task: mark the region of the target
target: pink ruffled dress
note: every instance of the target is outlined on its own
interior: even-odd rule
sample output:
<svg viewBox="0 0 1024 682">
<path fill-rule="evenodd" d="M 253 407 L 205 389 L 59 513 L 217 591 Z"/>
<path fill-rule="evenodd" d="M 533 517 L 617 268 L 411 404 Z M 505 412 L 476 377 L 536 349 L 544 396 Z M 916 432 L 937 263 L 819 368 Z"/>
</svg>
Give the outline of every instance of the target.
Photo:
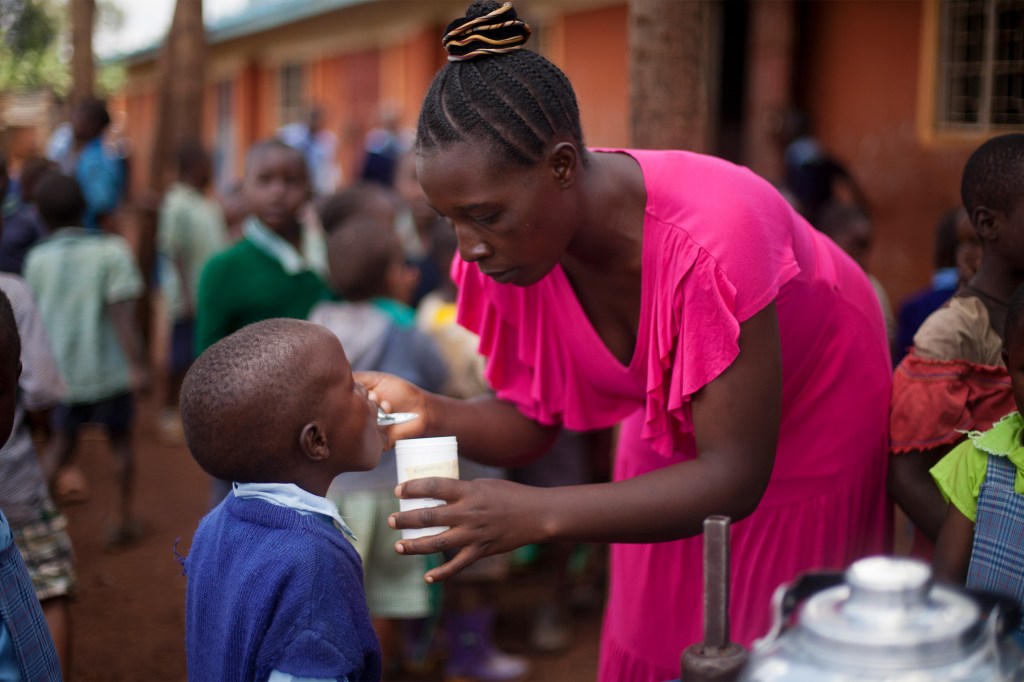
<svg viewBox="0 0 1024 682">
<path fill-rule="evenodd" d="M 739 324 L 776 300 L 782 346 L 783 388 L 780 435 L 772 478 L 757 511 L 732 527 L 732 638 L 746 646 L 766 632 L 770 621 L 770 600 L 775 587 L 807 569 L 843 568 L 858 557 L 888 551 L 889 508 L 885 487 L 891 371 L 884 324 L 878 300 L 862 270 L 827 238 L 805 223 L 770 185 L 750 171 L 716 158 L 686 152 L 614 150 L 631 155 L 642 168 L 647 194 L 643 242 L 641 313 L 636 349 L 628 367 L 614 357 L 593 329 L 560 266 L 530 288 L 499 284 L 482 275 L 477 267 L 456 258 L 451 273 L 460 290 L 459 322 L 481 336 L 480 350 L 488 357 L 487 376 L 499 396 L 536 421 L 582 431 L 621 424 L 614 477 L 623 480 L 697 456 L 689 403 L 693 394 L 724 371 L 738 355 Z M 610 597 L 605 615 L 599 672 L 600 680 L 669 680 L 679 676 L 679 653 L 702 638 L 702 537 L 662 543 L 611 545 Z"/>
</svg>

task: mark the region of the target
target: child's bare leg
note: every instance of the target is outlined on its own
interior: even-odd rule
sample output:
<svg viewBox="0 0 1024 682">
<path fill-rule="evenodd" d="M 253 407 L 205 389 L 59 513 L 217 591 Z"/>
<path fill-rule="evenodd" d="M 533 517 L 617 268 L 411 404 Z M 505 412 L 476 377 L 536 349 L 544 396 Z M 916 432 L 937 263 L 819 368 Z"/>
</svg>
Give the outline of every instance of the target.
<svg viewBox="0 0 1024 682">
<path fill-rule="evenodd" d="M 44 476 L 51 482 L 61 468 L 71 464 L 77 446 L 77 432 L 70 432 L 63 429 L 55 429 L 45 447 L 41 451 L 40 462 Z"/>
<path fill-rule="evenodd" d="M 64 595 L 41 601 L 41 607 L 57 652 L 65 679 L 69 678 L 71 670 L 71 616 L 69 600 Z"/>
<path fill-rule="evenodd" d="M 118 529 L 125 531 L 130 528 L 134 520 L 132 509 L 134 485 L 134 458 L 130 431 L 119 431 L 109 433 L 110 446 L 115 462 L 115 479 L 118 486 L 118 497 L 115 512 L 115 520 Z"/>
</svg>

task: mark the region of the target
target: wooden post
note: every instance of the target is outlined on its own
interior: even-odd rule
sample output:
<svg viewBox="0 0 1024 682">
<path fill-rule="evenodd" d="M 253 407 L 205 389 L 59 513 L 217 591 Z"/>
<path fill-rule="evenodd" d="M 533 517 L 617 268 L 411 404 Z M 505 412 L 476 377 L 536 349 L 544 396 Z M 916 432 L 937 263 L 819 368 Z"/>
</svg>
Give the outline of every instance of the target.
<svg viewBox="0 0 1024 682">
<path fill-rule="evenodd" d="M 631 0 L 629 7 L 629 24 L 631 131 L 633 146 L 641 148 L 674 148 L 702 152 L 707 151 L 709 144 L 709 103 L 708 84 L 710 65 L 708 46 L 711 16 L 709 0 Z"/>
<path fill-rule="evenodd" d="M 70 0 L 69 5 L 72 45 L 72 108 L 72 112 L 77 103 L 94 95 L 95 81 L 95 68 L 92 41 L 96 7 L 95 0 Z"/>
</svg>

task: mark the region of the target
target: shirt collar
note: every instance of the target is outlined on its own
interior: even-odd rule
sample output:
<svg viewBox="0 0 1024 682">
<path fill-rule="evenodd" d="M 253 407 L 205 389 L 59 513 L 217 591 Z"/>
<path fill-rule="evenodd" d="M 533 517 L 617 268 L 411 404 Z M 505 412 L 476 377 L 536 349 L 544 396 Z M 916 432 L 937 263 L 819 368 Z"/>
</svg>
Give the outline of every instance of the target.
<svg viewBox="0 0 1024 682">
<path fill-rule="evenodd" d="M 301 252 L 286 240 L 274 232 L 253 215 L 245 220 L 243 234 L 253 245 L 280 264 L 283 270 L 291 276 L 310 270 L 323 277 L 327 274 L 326 251 L 323 235 L 305 223 L 301 223 Z"/>
<path fill-rule="evenodd" d="M 234 482 L 233 487 L 233 494 L 239 498 L 252 498 L 261 499 L 269 503 L 290 508 L 304 515 L 320 515 L 329 517 L 336 527 L 343 532 L 355 542 L 356 538 L 341 516 L 337 506 L 328 499 L 309 492 L 292 483 L 242 483 Z"/>
<path fill-rule="evenodd" d="M 1019 412 L 1015 411 L 1002 419 L 986 432 L 969 432 L 967 436 L 976 448 L 991 455 L 1007 457 L 1015 466 L 1017 470 L 1015 481 L 1015 491 L 1020 494 L 1024 494 L 1024 444 L 1022 444 L 1022 431 L 1024 431 L 1024 419 Z"/>
</svg>

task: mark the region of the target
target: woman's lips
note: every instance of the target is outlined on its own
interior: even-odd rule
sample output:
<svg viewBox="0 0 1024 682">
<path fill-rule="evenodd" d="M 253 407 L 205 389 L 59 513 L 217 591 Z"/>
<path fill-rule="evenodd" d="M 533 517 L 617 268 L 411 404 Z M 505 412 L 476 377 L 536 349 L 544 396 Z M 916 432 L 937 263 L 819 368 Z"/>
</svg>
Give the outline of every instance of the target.
<svg viewBox="0 0 1024 682">
<path fill-rule="evenodd" d="M 500 270 L 482 271 L 485 275 L 500 283 L 504 283 L 510 280 L 516 271 L 516 268 L 509 268 L 511 269 Z"/>
</svg>

